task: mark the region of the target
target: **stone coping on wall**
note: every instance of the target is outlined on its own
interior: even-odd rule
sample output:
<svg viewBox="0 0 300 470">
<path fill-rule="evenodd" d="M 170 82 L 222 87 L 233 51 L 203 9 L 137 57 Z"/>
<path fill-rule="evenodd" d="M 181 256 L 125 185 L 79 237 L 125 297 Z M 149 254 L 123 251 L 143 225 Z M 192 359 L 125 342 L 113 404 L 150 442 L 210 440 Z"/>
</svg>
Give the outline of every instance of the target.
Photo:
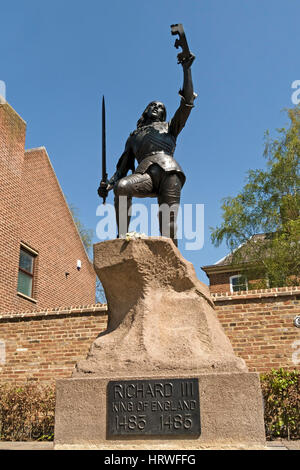
<svg viewBox="0 0 300 470">
<path fill-rule="evenodd" d="M 98 303 L 96 304 L 64 307 L 60 307 L 44 309 L 34 310 L 29 310 L 21 312 L 14 312 L 0 313 L 0 322 L 4 320 L 15 319 L 24 319 L 48 317 L 71 316 L 81 315 L 88 314 L 99 314 L 105 315 L 107 312 L 107 304 Z"/>
<path fill-rule="evenodd" d="M 259 298 L 276 297 L 281 297 L 299 295 L 300 293 L 300 286 L 292 286 L 290 287 L 283 287 L 264 289 L 253 290 L 247 291 L 243 291 L 232 293 L 233 292 L 215 293 L 211 293 L 211 296 L 214 302 L 222 301 L 227 300 L 235 300 L 239 299 L 242 300 Z"/>
</svg>

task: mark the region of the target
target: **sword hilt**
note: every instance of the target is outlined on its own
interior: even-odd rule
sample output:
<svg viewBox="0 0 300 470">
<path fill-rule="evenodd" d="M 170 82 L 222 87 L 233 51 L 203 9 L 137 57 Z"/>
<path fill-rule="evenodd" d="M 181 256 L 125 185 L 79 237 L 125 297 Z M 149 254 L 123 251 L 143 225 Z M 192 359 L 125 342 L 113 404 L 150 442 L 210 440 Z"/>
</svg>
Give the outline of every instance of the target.
<svg viewBox="0 0 300 470">
<path fill-rule="evenodd" d="M 107 189 L 108 185 L 107 178 L 107 174 L 106 176 L 105 174 L 106 178 L 105 180 L 101 180 L 100 185 L 98 189 L 98 193 L 101 198 L 102 196 L 103 202 L 103 204 L 105 204 L 108 192 Z M 103 194 L 103 191 L 107 192 L 106 193 L 106 195 Z"/>
</svg>

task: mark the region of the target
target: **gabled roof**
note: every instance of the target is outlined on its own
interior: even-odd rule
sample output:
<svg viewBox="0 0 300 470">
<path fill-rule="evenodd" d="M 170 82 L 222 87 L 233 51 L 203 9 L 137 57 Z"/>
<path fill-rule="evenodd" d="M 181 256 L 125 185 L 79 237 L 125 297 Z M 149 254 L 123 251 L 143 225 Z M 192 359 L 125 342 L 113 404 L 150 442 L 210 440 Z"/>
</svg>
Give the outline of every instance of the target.
<svg viewBox="0 0 300 470">
<path fill-rule="evenodd" d="M 244 249 L 243 248 L 243 246 L 245 246 L 247 242 L 243 244 L 242 244 L 237 248 L 227 255 L 219 260 L 214 264 L 201 267 L 201 268 L 207 275 L 216 272 L 227 272 L 232 271 L 232 265 L 233 255 L 236 251 Z M 256 234 L 251 237 L 251 241 L 255 243 L 259 240 L 264 240 L 270 235 L 263 233 L 265 234 Z M 247 262 L 247 259 L 245 259 L 245 262 Z M 235 266 L 236 269 L 239 266 Z"/>
<path fill-rule="evenodd" d="M 79 242 L 86 258 L 86 260 L 92 267 L 93 263 L 90 259 L 87 251 L 82 239 L 70 208 L 63 191 L 56 174 L 46 148 L 43 146 L 38 147 L 29 149 L 25 149 L 25 158 L 27 159 L 34 155 L 35 157 L 38 155 L 44 160 L 46 165 L 48 165 L 50 172 L 49 176 L 51 176 L 55 182 L 61 199 L 63 202 L 65 210 L 70 218 L 71 218 L 72 222 L 73 229 L 77 236 Z M 26 166 L 24 164 L 24 171 L 26 170 Z"/>
</svg>

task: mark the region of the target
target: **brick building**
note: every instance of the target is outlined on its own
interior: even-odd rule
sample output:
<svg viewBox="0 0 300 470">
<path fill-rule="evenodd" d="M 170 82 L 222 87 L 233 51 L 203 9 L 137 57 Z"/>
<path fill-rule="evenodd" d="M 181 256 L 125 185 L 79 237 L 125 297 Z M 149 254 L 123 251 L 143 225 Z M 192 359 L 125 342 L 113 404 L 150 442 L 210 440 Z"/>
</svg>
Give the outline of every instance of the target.
<svg viewBox="0 0 300 470">
<path fill-rule="evenodd" d="M 229 292 L 233 293 L 241 291 L 248 291 L 250 288 L 255 289 L 256 283 L 264 284 L 264 287 L 269 287 L 267 279 L 262 280 L 256 279 L 248 279 L 244 272 L 243 265 L 233 267 L 232 264 L 233 258 L 232 253 L 230 253 L 212 265 L 204 266 L 201 268 L 206 274 L 209 279 L 209 284 L 211 293 L 224 293 Z M 256 234 L 251 239 L 252 243 L 263 242 L 267 236 L 266 234 Z M 237 251 L 243 253 L 243 250 L 246 244 L 239 247 Z M 244 253 L 245 261 L 249 255 Z"/>
<path fill-rule="evenodd" d="M 26 124 L 8 103 L 1 101 L 0 106 L 0 264 L 0 312 L 18 312 L 53 308 L 64 305 L 94 304 L 95 300 L 95 273 L 82 242 L 45 148 L 25 150 Z"/>
<path fill-rule="evenodd" d="M 211 295 L 214 302 L 218 317 L 234 349 L 235 353 L 246 361 L 250 371 L 265 372 L 282 367 L 291 370 L 298 369 L 300 364 L 300 329 L 295 326 L 294 321 L 296 317 L 300 315 L 300 286 L 262 289 L 253 289 L 253 280 L 248 280 L 240 265 L 240 270 L 232 267 L 232 256 L 229 254 L 214 264 L 201 267 L 208 277 Z M 261 238 L 265 235 L 257 235 Z"/>
</svg>

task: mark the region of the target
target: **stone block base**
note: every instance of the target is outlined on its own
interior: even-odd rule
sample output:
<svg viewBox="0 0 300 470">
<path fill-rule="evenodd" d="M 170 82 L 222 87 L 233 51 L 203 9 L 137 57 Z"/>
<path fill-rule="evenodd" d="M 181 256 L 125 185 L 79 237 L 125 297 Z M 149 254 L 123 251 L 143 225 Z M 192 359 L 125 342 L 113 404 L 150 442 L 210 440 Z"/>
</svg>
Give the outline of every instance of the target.
<svg viewBox="0 0 300 470">
<path fill-rule="evenodd" d="M 131 436 L 122 438 L 108 438 L 107 433 L 107 385 L 110 380 L 133 380 L 133 377 L 96 378 L 79 378 L 63 379 L 57 381 L 54 449 L 92 449 L 115 450 L 166 449 L 175 450 L 218 449 L 251 449 L 265 448 L 265 436 L 262 397 L 258 373 L 225 373 L 203 374 L 194 377 L 187 373 L 184 378 L 199 378 L 199 386 L 201 433 L 199 437 L 193 439 L 180 436 L 175 437 L 169 436 L 147 437 L 139 438 Z M 164 377 L 134 377 L 140 380 L 181 378 L 180 376 Z"/>
</svg>

